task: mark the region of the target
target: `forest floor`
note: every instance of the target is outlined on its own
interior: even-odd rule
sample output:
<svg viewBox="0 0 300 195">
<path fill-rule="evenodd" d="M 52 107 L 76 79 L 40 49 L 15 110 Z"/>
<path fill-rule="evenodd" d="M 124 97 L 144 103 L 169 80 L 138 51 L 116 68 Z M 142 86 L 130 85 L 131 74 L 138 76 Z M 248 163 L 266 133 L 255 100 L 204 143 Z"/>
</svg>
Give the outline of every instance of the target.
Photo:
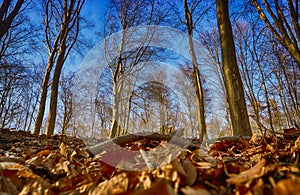
<svg viewBox="0 0 300 195">
<path fill-rule="evenodd" d="M 144 195 L 151 194 L 183 194 L 188 195 L 205 194 L 253 194 L 257 195 L 264 194 L 300 194 L 300 164 L 299 160 L 300 148 L 300 137 L 284 137 L 270 135 L 262 138 L 255 135 L 250 139 L 232 139 L 228 138 L 200 144 L 198 140 L 193 140 L 190 145 L 183 149 L 178 154 L 176 147 L 170 149 L 163 146 L 170 145 L 168 139 L 164 139 L 159 136 L 154 139 L 148 138 L 127 140 L 127 143 L 123 142 L 121 147 L 114 147 L 109 144 L 99 144 L 101 150 L 99 154 L 92 153 L 81 139 L 60 135 L 49 136 L 43 135 L 38 136 L 22 131 L 0 130 L 0 194 L 124 194 Z M 157 152 L 155 157 L 144 151 L 155 150 L 160 145 L 162 152 Z M 122 169 L 126 158 L 134 170 Z M 135 151 L 134 156 L 127 152 L 120 150 Z M 144 163 L 136 159 L 143 159 Z"/>
</svg>

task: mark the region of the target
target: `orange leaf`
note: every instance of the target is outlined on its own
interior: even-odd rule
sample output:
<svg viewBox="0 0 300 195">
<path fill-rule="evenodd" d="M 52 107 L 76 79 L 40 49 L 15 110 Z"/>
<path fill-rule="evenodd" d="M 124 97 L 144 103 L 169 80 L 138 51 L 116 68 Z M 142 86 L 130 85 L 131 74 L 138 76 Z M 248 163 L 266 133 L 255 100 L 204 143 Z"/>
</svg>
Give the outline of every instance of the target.
<svg viewBox="0 0 300 195">
<path fill-rule="evenodd" d="M 248 170 L 241 172 L 241 173 L 226 180 L 228 184 L 235 184 L 236 186 L 241 185 L 241 184 L 251 180 L 259 177 L 263 175 L 264 174 L 263 169 L 264 164 L 265 166 L 265 159 L 263 159 L 254 166 Z"/>
<path fill-rule="evenodd" d="M 43 150 L 39 152 L 38 151 L 37 156 L 41 157 L 42 156 L 46 156 L 50 154 L 52 152 L 49 150 Z"/>
<path fill-rule="evenodd" d="M 167 180 L 163 179 L 157 179 L 159 180 L 155 181 L 151 187 L 152 188 L 150 188 L 146 190 L 141 190 L 135 191 L 130 195 L 151 195 L 156 194 L 171 195 L 175 195 L 175 193 L 171 185 Z"/>
</svg>

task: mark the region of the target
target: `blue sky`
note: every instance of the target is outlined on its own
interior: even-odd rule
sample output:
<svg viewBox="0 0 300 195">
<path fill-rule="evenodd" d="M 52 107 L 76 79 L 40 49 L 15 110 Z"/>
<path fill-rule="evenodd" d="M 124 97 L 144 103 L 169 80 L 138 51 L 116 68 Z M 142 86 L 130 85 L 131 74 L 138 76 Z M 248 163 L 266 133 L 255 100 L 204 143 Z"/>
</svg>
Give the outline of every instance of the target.
<svg viewBox="0 0 300 195">
<path fill-rule="evenodd" d="M 108 0 L 87 0 L 83 12 L 84 10 L 84 14 L 88 14 L 93 21 L 100 22 L 102 19 L 103 15 L 105 11 L 106 3 L 107 5 Z"/>
<path fill-rule="evenodd" d="M 89 42 L 92 47 L 98 44 L 101 40 L 102 39 L 97 32 L 101 32 L 102 25 L 103 21 L 103 18 L 108 0 L 87 0 L 85 6 L 83 7 L 82 14 L 85 17 L 87 17 L 88 21 L 92 23 L 95 27 L 92 29 L 83 29 L 82 34 L 83 32 L 84 36 Z M 82 60 L 82 56 L 81 58 L 80 56 L 75 54 L 75 58 L 74 55 L 74 51 L 68 58 L 64 67 L 66 69 L 72 69 L 73 72 L 75 70 L 79 67 Z M 89 50 L 84 51 L 89 53 Z"/>
</svg>

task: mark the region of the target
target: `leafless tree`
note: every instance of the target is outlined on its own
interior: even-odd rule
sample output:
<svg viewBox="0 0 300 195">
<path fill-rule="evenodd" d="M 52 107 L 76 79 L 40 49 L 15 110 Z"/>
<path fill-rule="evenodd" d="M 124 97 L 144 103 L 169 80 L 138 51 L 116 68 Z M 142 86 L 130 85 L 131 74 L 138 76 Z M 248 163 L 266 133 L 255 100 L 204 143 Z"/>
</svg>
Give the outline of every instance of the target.
<svg viewBox="0 0 300 195">
<path fill-rule="evenodd" d="M 225 110 L 225 119 L 227 123 L 227 129 L 229 133 L 232 128 L 230 118 L 230 113 L 228 99 L 224 79 L 223 65 L 221 61 L 221 49 L 219 36 L 218 31 L 215 27 L 212 27 L 211 29 L 203 31 L 198 33 L 201 43 L 206 49 L 208 54 L 206 57 L 208 58 L 207 63 L 212 63 L 215 67 L 215 69 L 217 73 L 217 79 L 220 84 L 220 88 L 219 89 L 215 91 L 221 99 L 220 105 L 219 109 L 224 110 Z M 212 119 L 217 121 L 220 119 L 216 119 L 216 117 L 212 117 L 214 118 Z M 231 133 L 228 134 L 232 134 L 232 131 Z"/>
<path fill-rule="evenodd" d="M 268 58 L 267 63 L 271 64 L 274 70 L 274 74 L 276 75 L 277 82 L 273 82 L 273 88 L 277 97 L 279 94 L 279 100 L 281 104 L 282 111 L 286 118 L 281 120 L 285 120 L 286 125 L 285 128 L 294 127 L 295 123 L 298 124 L 300 120 L 300 104 L 299 91 L 298 87 L 300 82 L 300 72 L 297 71 L 298 67 L 289 54 L 278 42 L 270 41 L 272 47 L 269 51 L 268 56 L 275 56 L 272 58 Z"/>
<path fill-rule="evenodd" d="M 160 6 L 160 1 L 149 0 L 145 1 L 139 0 L 128 0 L 124 1 L 114 0 L 110 0 L 106 16 L 106 21 L 104 29 L 104 35 L 106 36 L 118 31 L 121 31 L 120 43 L 113 43 L 119 46 L 116 48 L 111 48 L 112 45 L 106 44 L 106 59 L 108 59 L 106 63 L 110 70 L 112 75 L 113 91 L 113 100 L 112 107 L 113 105 L 112 113 L 113 111 L 110 139 L 125 133 L 120 124 L 122 121 L 118 118 L 120 115 L 120 108 L 130 108 L 129 101 L 124 100 L 125 96 L 120 93 L 125 87 L 124 82 L 120 82 L 128 70 L 131 69 L 139 63 L 147 61 L 153 53 L 153 50 L 147 46 L 151 40 L 151 35 L 145 35 L 137 44 L 137 48 L 132 51 L 124 52 L 125 48 L 127 47 L 126 42 L 132 38 L 132 33 L 126 32 L 131 28 L 141 25 L 159 24 L 163 20 L 167 18 L 163 17 L 167 14 L 160 10 L 164 7 Z M 110 59 L 109 58 L 109 50 L 115 49 L 118 53 L 115 59 Z"/>
<path fill-rule="evenodd" d="M 24 83 L 25 79 L 23 77 L 25 76 L 24 71 L 24 67 L 17 64 L 11 64 L 4 60 L 4 64 L 1 64 L 0 87 L 1 85 L 0 92 L 0 117 L 1 127 L 3 128 L 9 125 L 17 125 L 12 123 L 17 114 L 15 113 L 19 111 L 18 109 L 18 105 L 20 104 L 20 98 L 22 94 L 22 90 L 21 85 L 25 85 Z"/>
<path fill-rule="evenodd" d="M 0 40 L 9 30 L 9 29 L 13 27 L 13 22 L 14 20 L 20 12 L 22 12 L 27 5 L 28 5 L 28 1 L 24 0 L 19 0 L 16 2 L 14 2 L 10 0 L 3 0 L 0 7 Z"/>
<path fill-rule="evenodd" d="M 264 0 L 263 2 L 255 0 L 252 0 L 254 6 L 258 13 L 260 18 L 264 21 L 267 27 L 273 34 L 276 39 L 286 48 L 297 63 L 299 70 L 300 68 L 300 37 L 299 14 L 299 0 L 289 0 L 283 1 L 273 0 L 275 1 Z"/>
<path fill-rule="evenodd" d="M 44 14 L 44 23 L 45 39 L 44 43 L 48 51 L 48 61 L 47 66 L 42 84 L 42 89 L 39 108 L 37 119 L 35 125 L 34 133 L 39 134 L 43 119 L 45 109 L 47 94 L 48 87 L 52 69 L 55 65 L 55 67 L 51 84 L 50 107 L 49 110 L 48 120 L 46 129 L 46 133 L 49 135 L 53 134 L 55 125 L 57 109 L 58 89 L 60 76 L 64 63 L 77 40 L 80 29 L 80 14 L 83 6 L 86 0 L 74 1 L 76 0 L 48 0 L 43 4 L 45 13 Z"/>
<path fill-rule="evenodd" d="M 203 85 L 200 76 L 200 74 L 198 66 L 197 57 L 195 53 L 195 51 L 193 39 L 193 33 L 197 20 L 195 22 L 193 19 L 193 12 L 196 8 L 196 6 L 192 7 L 190 7 L 187 1 L 188 0 L 183 0 L 184 9 L 185 23 L 188 33 L 189 37 L 188 40 L 189 50 L 192 61 L 193 67 L 193 83 L 196 95 L 197 104 L 198 110 L 197 114 L 200 130 L 199 135 L 200 133 L 200 140 L 206 139 L 207 138 L 206 125 L 206 121 L 205 123 L 206 118 L 205 113 Z"/>
<path fill-rule="evenodd" d="M 220 40 L 222 51 L 222 55 L 223 69 L 225 81 L 225 85 L 227 92 L 230 111 L 231 121 L 234 135 L 252 135 L 247 110 L 244 94 L 243 84 L 241 78 L 238 66 L 237 64 L 236 53 L 233 37 L 231 24 L 229 16 L 228 5 L 228 0 L 216 0 L 218 27 L 220 36 Z"/>
<path fill-rule="evenodd" d="M 180 22 L 180 23 L 184 25 L 184 28 L 187 32 L 189 37 L 188 42 L 189 51 L 191 59 L 193 66 L 193 79 L 192 83 L 196 94 L 196 101 L 198 110 L 197 115 L 199 126 L 199 131 L 200 139 L 204 139 L 207 137 L 206 126 L 206 115 L 204 98 L 203 89 L 203 82 L 200 75 L 199 66 L 194 46 L 194 42 L 193 38 L 197 23 L 201 20 L 204 14 L 210 9 L 213 4 L 208 1 L 209 6 L 202 4 L 204 2 L 191 0 L 192 1 L 184 0 L 180 4 L 183 8 L 184 18 L 181 17 L 180 10 L 177 6 L 178 2 L 176 1 L 168 1 L 168 3 Z"/>
<path fill-rule="evenodd" d="M 71 130 L 72 126 L 72 120 L 74 115 L 73 104 L 73 91 L 75 80 L 74 82 L 75 76 L 73 72 L 70 72 L 66 74 L 62 74 L 60 81 L 60 93 L 59 97 L 60 103 L 58 107 L 61 112 L 58 112 L 58 116 L 60 116 L 61 132 L 63 135 L 67 133 L 67 130 Z"/>
<path fill-rule="evenodd" d="M 37 85 L 36 79 L 38 78 L 38 73 L 35 77 L 30 75 L 37 72 L 35 72 L 29 69 L 20 62 L 18 63 L 10 63 L 4 60 L 4 62 L 0 64 L 1 73 L 0 74 L 0 120 L 2 128 L 13 128 L 25 130 L 30 130 L 31 124 L 33 122 L 35 110 L 37 102 L 37 98 L 38 92 L 36 85 Z"/>
<path fill-rule="evenodd" d="M 39 82 L 37 71 L 38 65 L 33 63 L 32 61 L 27 60 L 26 55 L 35 53 L 34 46 L 34 37 L 37 37 L 36 28 L 32 25 L 27 12 L 30 8 L 31 0 L 17 1 L 9 1 L 5 0 L 1 2 L 0 11 L 0 68 L 1 76 L 0 80 L 1 118 L 2 126 L 11 127 L 24 130 L 29 130 L 34 119 L 34 115 L 37 101 L 35 100 L 38 93 L 36 86 Z M 34 74 L 34 77 L 29 75 Z"/>
</svg>

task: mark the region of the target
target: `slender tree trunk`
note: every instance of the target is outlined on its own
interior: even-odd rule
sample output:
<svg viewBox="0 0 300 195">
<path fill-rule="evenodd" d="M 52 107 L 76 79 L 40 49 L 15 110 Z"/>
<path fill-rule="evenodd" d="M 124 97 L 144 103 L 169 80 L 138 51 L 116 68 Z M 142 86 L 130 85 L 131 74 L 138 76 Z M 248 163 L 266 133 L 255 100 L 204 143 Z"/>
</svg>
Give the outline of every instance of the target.
<svg viewBox="0 0 300 195">
<path fill-rule="evenodd" d="M 123 28 L 120 43 L 120 45 L 118 57 L 118 61 L 115 68 L 111 68 L 111 71 L 113 79 L 113 112 L 111 130 L 109 138 L 111 139 L 121 135 L 121 129 L 119 125 L 120 120 L 119 122 L 120 116 L 119 118 L 120 100 L 122 84 L 119 82 L 119 78 L 122 76 L 123 72 L 122 61 L 122 53 L 124 49 L 125 35 L 125 28 Z"/>
<path fill-rule="evenodd" d="M 50 104 L 49 111 L 48 120 L 46 130 L 46 134 L 48 135 L 52 135 L 54 132 L 55 124 L 56 120 L 57 106 L 58 93 L 59 81 L 61 73 L 61 72 L 64 62 L 66 47 L 64 40 L 61 46 L 59 55 L 57 60 L 56 65 L 54 72 L 51 88 Z"/>
<path fill-rule="evenodd" d="M 222 52 L 223 70 L 225 79 L 225 85 L 228 97 L 229 104 L 230 108 L 230 113 L 234 136 L 248 136 L 252 134 L 251 131 L 246 105 L 244 94 L 243 85 L 239 71 L 237 63 L 235 47 L 233 37 L 231 25 L 229 16 L 228 7 L 228 0 L 216 0 L 217 10 L 217 16 L 219 32 Z"/>
<path fill-rule="evenodd" d="M 39 106 L 38 113 L 35 124 L 34 129 L 34 134 L 38 135 L 39 133 L 40 135 L 40 131 L 42 124 L 44 116 L 46 103 L 47 96 L 48 84 L 51 70 L 52 66 L 50 69 L 49 64 L 43 80 L 42 85 L 40 102 Z"/>
<path fill-rule="evenodd" d="M 117 88 L 116 83 L 114 83 L 113 100 L 113 107 L 112 120 L 111 131 L 109 136 L 110 138 L 111 139 L 116 137 L 119 136 L 120 132 L 119 133 L 120 129 L 118 122 L 119 116 L 119 102 L 120 104 L 119 95 L 117 93 Z"/>
<path fill-rule="evenodd" d="M 188 36 L 189 34 L 188 43 L 190 56 L 192 60 L 193 68 L 193 83 L 196 94 L 196 101 L 198 110 L 197 114 L 197 118 L 199 123 L 200 136 L 199 140 L 203 140 L 207 138 L 206 125 L 205 118 L 205 114 L 204 99 L 202 83 L 200 77 L 200 73 L 198 67 L 197 59 L 194 48 L 193 38 L 193 28 L 194 30 L 192 15 L 188 7 L 187 0 L 183 0 L 184 5 L 184 9 L 186 24 L 186 26 L 188 30 Z"/>
<path fill-rule="evenodd" d="M 27 131 L 30 131 L 32 123 L 34 120 L 33 121 L 35 111 L 38 103 L 38 99 L 39 95 L 38 93 L 37 96 L 35 98 L 34 107 L 33 105 L 32 111 L 30 115 L 29 126 L 28 124 Z"/>
<path fill-rule="evenodd" d="M 261 73 L 262 80 L 261 80 L 263 87 L 264 92 L 266 101 L 268 114 L 269 118 L 269 122 L 271 130 L 274 132 L 275 132 L 273 122 L 273 117 L 271 109 L 270 100 L 266 84 L 265 80 L 265 76 L 261 67 L 261 65 L 259 61 L 257 61 L 258 68 L 260 73 Z"/>
<path fill-rule="evenodd" d="M 287 105 L 287 102 L 285 93 L 283 89 L 282 78 L 282 76 L 280 72 L 277 72 L 276 75 L 277 81 L 278 83 L 277 90 L 280 97 L 280 101 L 284 112 L 284 114 L 286 118 L 286 123 L 288 127 L 291 127 L 293 124 L 293 120 L 291 119 L 291 115 L 289 109 Z"/>
<path fill-rule="evenodd" d="M 39 133 L 40 135 L 40 131 L 42 124 L 44 116 L 46 103 L 48 87 L 49 80 L 50 78 L 50 74 L 54 64 L 54 53 L 57 51 L 52 51 L 49 58 L 47 67 L 43 80 L 42 85 L 40 102 L 39 106 L 38 113 L 35 124 L 34 129 L 34 134 L 38 135 Z"/>
</svg>

